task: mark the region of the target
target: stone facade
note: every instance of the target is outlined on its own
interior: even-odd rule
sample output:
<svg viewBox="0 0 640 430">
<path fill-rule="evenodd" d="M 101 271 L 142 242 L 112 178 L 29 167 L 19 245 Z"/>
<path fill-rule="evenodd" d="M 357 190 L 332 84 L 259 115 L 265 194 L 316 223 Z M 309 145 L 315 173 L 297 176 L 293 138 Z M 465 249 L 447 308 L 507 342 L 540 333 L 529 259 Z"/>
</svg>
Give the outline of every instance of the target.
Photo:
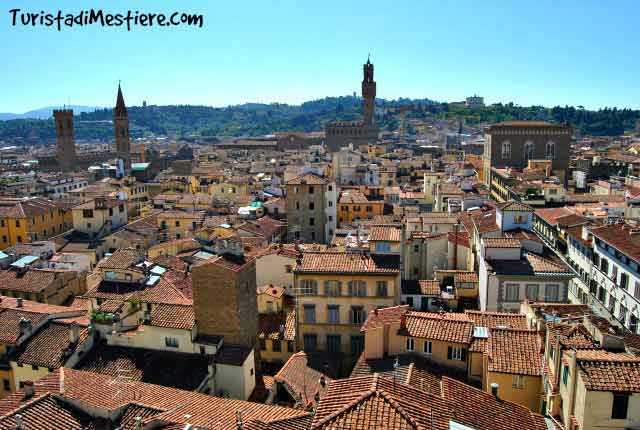
<svg viewBox="0 0 640 430">
<path fill-rule="evenodd" d="M 336 188 L 335 183 L 329 181 L 322 177 L 309 173 L 300 177 L 296 177 L 286 183 L 286 209 L 288 229 L 288 242 L 297 241 L 305 243 L 328 243 L 332 237 L 336 227 Z"/>
<path fill-rule="evenodd" d="M 129 132 L 129 126 L 128 113 L 124 101 L 120 85 L 118 87 L 117 100 L 114 112 L 114 118 L 116 150 L 116 155 L 118 159 L 123 161 L 125 172 L 129 172 L 131 167 L 131 156 Z"/>
<path fill-rule="evenodd" d="M 76 163 L 76 152 L 73 128 L 73 110 L 69 109 L 54 110 L 53 111 L 55 121 L 56 133 L 57 138 L 56 143 L 57 152 L 56 156 L 59 169 L 65 171 L 74 170 Z"/>
<path fill-rule="evenodd" d="M 355 147 L 365 144 L 374 143 L 377 141 L 379 128 L 375 125 L 374 116 L 376 89 L 376 83 L 374 80 L 374 68 L 369 59 L 363 66 L 362 97 L 364 101 L 363 106 L 363 119 L 359 121 L 333 121 L 328 123 L 325 130 L 327 148 L 331 151 L 336 151 L 345 146 L 351 143 Z"/>
<path fill-rule="evenodd" d="M 225 344 L 237 345 L 254 348 L 258 332 L 258 316 L 256 290 L 256 278 L 255 259 L 228 254 L 195 266 L 192 271 L 194 312 L 198 336 L 223 336 Z"/>
<path fill-rule="evenodd" d="M 573 128 L 567 125 L 556 125 L 542 121 L 512 121 L 492 125 L 485 130 L 485 146 L 483 157 L 484 180 L 489 186 L 491 175 L 491 167 L 504 168 L 510 167 L 521 170 L 527 167 L 528 161 L 544 159 L 552 160 L 552 173 L 559 177 L 561 181 L 565 182 L 569 159 L 569 150 Z"/>
</svg>

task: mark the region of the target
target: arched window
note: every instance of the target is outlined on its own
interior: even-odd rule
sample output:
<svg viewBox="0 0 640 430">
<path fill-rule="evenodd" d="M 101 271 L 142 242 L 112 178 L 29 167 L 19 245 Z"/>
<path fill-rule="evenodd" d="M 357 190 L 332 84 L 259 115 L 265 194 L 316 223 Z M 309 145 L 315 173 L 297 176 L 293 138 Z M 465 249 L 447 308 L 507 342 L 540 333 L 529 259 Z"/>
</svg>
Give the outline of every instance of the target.
<svg viewBox="0 0 640 430">
<path fill-rule="evenodd" d="M 502 158 L 505 159 L 510 159 L 511 157 L 511 145 L 509 141 L 506 141 L 502 143 Z"/>
<path fill-rule="evenodd" d="M 533 142 L 529 141 L 525 143 L 523 157 L 525 161 L 529 160 L 534 158 L 534 147 Z"/>
<path fill-rule="evenodd" d="M 550 141 L 546 145 L 546 158 L 549 160 L 553 160 L 555 157 L 555 143 Z"/>
</svg>

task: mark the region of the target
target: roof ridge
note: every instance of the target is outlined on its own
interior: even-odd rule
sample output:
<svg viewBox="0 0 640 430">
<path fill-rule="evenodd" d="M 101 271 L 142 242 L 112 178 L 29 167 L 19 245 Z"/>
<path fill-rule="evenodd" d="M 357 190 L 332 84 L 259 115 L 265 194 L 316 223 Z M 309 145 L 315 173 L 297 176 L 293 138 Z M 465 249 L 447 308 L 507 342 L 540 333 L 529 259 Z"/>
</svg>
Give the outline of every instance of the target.
<svg viewBox="0 0 640 430">
<path fill-rule="evenodd" d="M 357 406 L 359 403 L 376 394 L 376 391 L 368 390 L 361 393 L 358 397 L 343 405 L 342 407 L 316 422 L 311 428 L 318 428 L 331 421 L 335 419 L 349 410 Z"/>
</svg>

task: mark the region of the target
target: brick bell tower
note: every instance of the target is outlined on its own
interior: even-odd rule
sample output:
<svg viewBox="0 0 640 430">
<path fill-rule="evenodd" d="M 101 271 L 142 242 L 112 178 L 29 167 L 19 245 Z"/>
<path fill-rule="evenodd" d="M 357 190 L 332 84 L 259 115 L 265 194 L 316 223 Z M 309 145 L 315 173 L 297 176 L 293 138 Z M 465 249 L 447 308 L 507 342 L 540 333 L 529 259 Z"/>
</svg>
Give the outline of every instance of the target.
<svg viewBox="0 0 640 430">
<path fill-rule="evenodd" d="M 120 84 L 119 83 L 118 88 L 116 105 L 114 111 L 115 140 L 116 142 L 116 158 L 123 160 L 124 166 L 125 174 L 129 174 L 131 167 L 131 157 L 129 131 L 129 124 L 128 113 L 125 104 Z"/>
<path fill-rule="evenodd" d="M 374 112 L 376 92 L 376 83 L 374 80 L 374 67 L 368 56 L 367 63 L 363 65 L 362 97 L 364 99 L 363 116 L 365 127 L 374 127 Z"/>
<path fill-rule="evenodd" d="M 59 110 L 54 110 L 53 114 L 55 122 L 56 132 L 56 147 L 57 151 L 56 155 L 59 169 L 65 171 L 74 170 L 77 160 L 73 128 L 73 109 L 61 109 Z"/>
</svg>

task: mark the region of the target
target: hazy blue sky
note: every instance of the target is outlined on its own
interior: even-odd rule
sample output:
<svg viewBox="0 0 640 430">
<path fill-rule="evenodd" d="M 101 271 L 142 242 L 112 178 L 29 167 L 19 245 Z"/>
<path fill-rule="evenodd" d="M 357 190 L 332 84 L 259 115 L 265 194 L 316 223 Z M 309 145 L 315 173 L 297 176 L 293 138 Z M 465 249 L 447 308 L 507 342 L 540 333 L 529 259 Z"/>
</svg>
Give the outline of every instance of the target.
<svg viewBox="0 0 640 430">
<path fill-rule="evenodd" d="M 453 101 L 475 93 L 483 95 L 488 103 L 513 101 L 522 104 L 640 107 L 640 1 L 515 1 L 341 0 L 201 1 L 119 0 L 101 1 L 61 0 L 3 0 L 0 18 L 0 49 L 2 86 L 0 112 L 21 112 L 48 105 L 74 104 L 108 106 L 115 104 L 117 80 L 121 79 L 127 104 L 200 104 L 217 106 L 249 102 L 280 102 L 295 103 L 328 95 L 345 95 L 359 90 L 363 63 L 370 51 L 378 84 L 378 96 L 386 98 L 409 97 Z M 24 11 L 76 13 L 91 7 L 114 13 L 136 10 L 147 12 L 188 12 L 204 14 L 204 27 L 135 28 L 129 33 L 123 28 L 45 28 L 11 27 L 9 9 L 20 8 Z"/>
</svg>

